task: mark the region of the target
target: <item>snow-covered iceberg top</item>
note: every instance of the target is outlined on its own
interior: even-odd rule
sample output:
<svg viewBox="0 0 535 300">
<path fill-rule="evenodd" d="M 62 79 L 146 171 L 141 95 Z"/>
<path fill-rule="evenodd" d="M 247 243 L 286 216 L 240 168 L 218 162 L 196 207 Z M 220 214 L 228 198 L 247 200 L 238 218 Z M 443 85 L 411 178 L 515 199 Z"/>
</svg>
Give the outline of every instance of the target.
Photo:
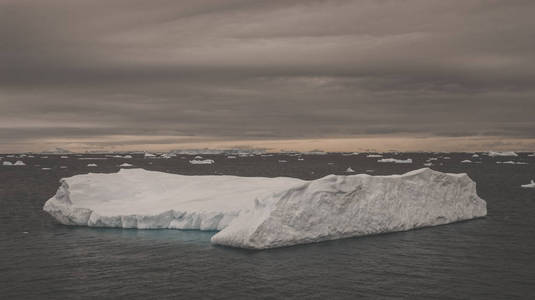
<svg viewBox="0 0 535 300">
<path fill-rule="evenodd" d="M 187 176 L 135 169 L 123 169 L 114 174 L 85 174 L 63 179 L 56 195 L 45 203 L 44 209 L 63 224 L 103 227 L 221 230 L 211 238 L 214 244 L 245 248 L 262 249 L 387 232 L 400 231 L 486 216 L 486 202 L 477 196 L 475 183 L 465 174 L 447 174 L 424 168 L 401 175 L 375 176 L 364 174 L 343 176 L 331 175 L 312 181 L 281 177 L 276 178 L 222 176 Z"/>
</svg>

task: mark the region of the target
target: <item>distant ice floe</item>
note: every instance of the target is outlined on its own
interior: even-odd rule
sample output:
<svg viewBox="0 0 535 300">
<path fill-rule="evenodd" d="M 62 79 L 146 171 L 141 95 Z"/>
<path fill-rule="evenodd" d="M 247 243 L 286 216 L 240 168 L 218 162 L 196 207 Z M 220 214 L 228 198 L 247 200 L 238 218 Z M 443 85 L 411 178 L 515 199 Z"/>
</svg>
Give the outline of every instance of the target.
<svg viewBox="0 0 535 300">
<path fill-rule="evenodd" d="M 4 166 L 11 166 L 14 164 L 12 162 L 8 161 L 3 161 L 2 164 Z"/>
<path fill-rule="evenodd" d="M 400 159 L 389 158 L 385 158 L 377 161 L 377 162 L 382 163 L 391 163 L 408 164 L 413 163 L 412 159 L 404 159 L 406 160 Z"/>
<path fill-rule="evenodd" d="M 533 153 L 531 154 L 526 155 L 529 157 L 535 157 L 535 153 Z"/>
<path fill-rule="evenodd" d="M 66 169 L 68 167 L 66 166 L 60 166 L 61 169 Z"/>
<path fill-rule="evenodd" d="M 145 152 L 144 154 L 144 158 L 153 158 L 157 157 L 156 155 L 151 153 Z"/>
<path fill-rule="evenodd" d="M 289 161 L 285 160 L 278 160 L 279 163 L 286 163 Z"/>
<path fill-rule="evenodd" d="M 202 160 L 198 159 L 193 159 L 195 160 L 190 160 L 189 163 L 192 164 L 196 164 L 200 165 L 207 164 L 211 164 L 215 163 L 215 161 L 211 159 L 206 159 Z"/>
<path fill-rule="evenodd" d="M 128 159 L 134 158 L 131 156 L 133 155 L 124 155 L 123 158 Z"/>
<path fill-rule="evenodd" d="M 81 160 L 106 160 L 109 158 L 103 157 L 81 157 L 77 159 Z"/>
<path fill-rule="evenodd" d="M 474 163 L 470 160 L 464 160 L 462 161 L 460 162 L 462 163 Z"/>
<path fill-rule="evenodd" d="M 349 173 L 353 173 L 356 171 L 354 170 L 350 167 L 348 167 L 345 172 Z"/>
<path fill-rule="evenodd" d="M 431 163 L 424 163 L 423 165 L 427 167 L 433 166 L 433 164 Z"/>
<path fill-rule="evenodd" d="M 377 154 L 370 154 L 365 157 L 370 158 L 379 158 L 383 157 L 383 155 Z"/>
<path fill-rule="evenodd" d="M 535 182 L 534 180 L 530 180 L 532 181 L 528 184 L 521 185 L 522 188 L 535 188 Z"/>
<path fill-rule="evenodd" d="M 236 159 L 236 156 L 232 155 L 230 155 L 225 158 L 229 159 Z"/>
<path fill-rule="evenodd" d="M 239 248 L 263 249 L 390 232 L 403 231 L 417 228 L 444 224 L 481 217 L 487 215 L 486 202 L 477 196 L 475 183 L 465 174 L 448 174 L 424 168 L 401 175 L 373 176 L 365 174 L 341 176 L 331 175 L 312 181 L 284 177 L 272 178 L 226 176 L 187 176 L 135 169 L 122 169 L 116 174 L 84 174 L 62 179 L 57 194 L 47 201 L 43 208 L 59 222 L 66 225 L 151 229 L 157 228 L 211 230 L 220 231 L 211 238 L 212 243 Z"/>
<path fill-rule="evenodd" d="M 122 167 L 131 167 L 134 165 L 127 163 L 122 163 L 122 164 L 118 166 Z"/>
<path fill-rule="evenodd" d="M 473 158 L 477 158 L 480 156 L 477 154 L 473 154 L 472 156 Z"/>
<path fill-rule="evenodd" d="M 86 167 L 97 167 L 97 164 L 91 163 L 86 165 L 88 166 Z"/>
<path fill-rule="evenodd" d="M 508 156 L 517 157 L 518 155 L 518 154 L 512 151 L 498 152 L 490 151 L 486 154 L 490 157 L 510 157 Z"/>
<path fill-rule="evenodd" d="M 26 166 L 26 164 L 22 161 L 18 160 L 12 165 L 15 166 Z"/>
<path fill-rule="evenodd" d="M 49 167 L 45 167 L 41 168 L 41 170 L 51 170 L 51 168 Z"/>
<path fill-rule="evenodd" d="M 70 157 L 66 156 L 60 156 L 61 159 L 67 159 Z"/>
<path fill-rule="evenodd" d="M 510 164 L 525 165 L 529 163 L 524 162 L 507 161 L 498 161 L 495 163 L 500 164 Z"/>
<path fill-rule="evenodd" d="M 296 160 L 300 161 L 304 161 L 304 158 L 300 157 Z"/>
</svg>

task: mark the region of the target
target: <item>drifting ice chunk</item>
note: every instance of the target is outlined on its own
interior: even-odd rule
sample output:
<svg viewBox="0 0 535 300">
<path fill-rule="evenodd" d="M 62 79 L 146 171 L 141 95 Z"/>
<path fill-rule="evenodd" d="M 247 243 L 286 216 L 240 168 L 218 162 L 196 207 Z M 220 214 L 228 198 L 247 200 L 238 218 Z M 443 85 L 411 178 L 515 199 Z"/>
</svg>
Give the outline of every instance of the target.
<svg viewBox="0 0 535 300">
<path fill-rule="evenodd" d="M 97 164 L 91 163 L 86 165 L 89 167 L 97 167 Z"/>
<path fill-rule="evenodd" d="M 222 230 L 211 238 L 213 243 L 237 247 L 260 249 L 277 247 L 386 232 L 407 230 L 415 228 L 442 224 L 479 217 L 486 216 L 486 202 L 477 196 L 474 182 L 465 174 L 447 174 L 427 169 L 416 170 L 403 175 L 381 176 L 360 175 L 340 176 L 330 175 L 317 180 L 307 181 L 291 178 L 271 178 L 224 176 L 187 176 L 135 169 L 123 169 L 115 174 L 85 174 L 63 179 L 56 195 L 45 203 L 44 209 L 63 224 L 102 227 Z"/>
<path fill-rule="evenodd" d="M 201 160 L 193 159 L 195 160 L 190 160 L 189 163 L 192 164 L 211 164 L 215 163 L 215 161 L 211 159 L 207 159 Z"/>
<path fill-rule="evenodd" d="M 383 155 L 377 154 L 370 154 L 365 157 L 370 158 L 379 158 L 383 157 Z"/>
<path fill-rule="evenodd" d="M 17 166 L 25 166 L 26 164 L 22 161 L 19 160 L 17 161 L 12 165 Z"/>
<path fill-rule="evenodd" d="M 535 188 L 535 184 L 534 180 L 530 180 L 532 181 L 528 184 L 521 185 L 521 187 L 526 188 Z"/>
<path fill-rule="evenodd" d="M 514 156 L 514 157 L 518 156 L 518 154 L 512 151 L 500 152 L 489 151 L 488 154 L 488 156 L 492 157 L 509 156 Z"/>
<path fill-rule="evenodd" d="M 470 160 L 465 160 L 461 161 L 461 163 L 472 163 L 472 161 Z"/>
<path fill-rule="evenodd" d="M 412 159 L 407 159 L 403 160 L 391 158 L 384 158 L 386 159 L 381 159 L 376 162 L 383 163 L 412 163 Z"/>
<path fill-rule="evenodd" d="M 350 173 L 354 173 L 355 171 L 350 167 L 348 167 L 345 172 Z"/>
<path fill-rule="evenodd" d="M 525 162 L 519 162 L 511 161 L 507 161 L 501 162 L 503 161 L 498 161 L 495 163 L 500 164 L 518 164 L 523 165 L 528 163 Z"/>
<path fill-rule="evenodd" d="M 134 165 L 127 163 L 122 163 L 122 164 L 118 166 L 122 167 L 131 167 Z"/>
</svg>

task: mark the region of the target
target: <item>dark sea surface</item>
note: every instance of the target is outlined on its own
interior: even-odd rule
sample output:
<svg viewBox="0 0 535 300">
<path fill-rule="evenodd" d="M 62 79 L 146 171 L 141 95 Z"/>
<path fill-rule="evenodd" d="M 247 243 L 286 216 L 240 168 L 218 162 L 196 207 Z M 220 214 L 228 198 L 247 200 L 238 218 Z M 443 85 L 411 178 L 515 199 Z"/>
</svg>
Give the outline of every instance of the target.
<svg viewBox="0 0 535 300">
<path fill-rule="evenodd" d="M 80 160 L 81 156 L 38 155 L 20 158 L 0 156 L 9 161 L 23 160 L 28 166 L 0 166 L 0 299 L 141 298 L 157 299 L 168 298 L 191 299 L 195 298 L 240 299 L 338 299 L 375 298 L 410 299 L 535 299 L 535 190 L 519 187 L 535 178 L 535 158 L 523 153 L 518 157 L 505 157 L 472 159 L 470 154 L 401 153 L 384 157 L 413 158 L 413 164 L 377 163 L 377 158 L 366 158 L 365 154 L 349 156 L 340 154 L 316 155 L 303 155 L 305 161 L 298 161 L 296 156 L 285 155 L 227 158 L 223 155 L 202 155 L 216 161 L 214 165 L 192 165 L 187 162 L 194 156 L 182 155 L 169 159 L 144 159 L 140 154 L 131 159 Z M 127 162 L 141 168 L 180 174 L 222 174 L 248 176 L 283 176 L 314 179 L 330 174 L 344 174 L 349 166 L 358 173 L 381 175 L 402 173 L 423 167 L 423 163 L 430 157 L 439 158 L 431 168 L 441 171 L 468 174 L 476 182 L 479 196 L 487 201 L 488 214 L 486 218 L 412 231 L 340 240 L 261 251 L 242 250 L 211 245 L 209 239 L 215 232 L 163 230 L 102 229 L 62 226 L 42 211 L 43 203 L 56 193 L 59 178 L 90 172 L 118 172 L 120 163 Z M 495 164 L 507 160 L 529 162 L 525 165 Z M 459 163 L 466 158 L 483 163 L 466 164 Z M 105 158 L 105 155 L 85 155 L 82 157 Z M 96 163 L 99 167 L 87 167 L 88 163 Z"/>
</svg>

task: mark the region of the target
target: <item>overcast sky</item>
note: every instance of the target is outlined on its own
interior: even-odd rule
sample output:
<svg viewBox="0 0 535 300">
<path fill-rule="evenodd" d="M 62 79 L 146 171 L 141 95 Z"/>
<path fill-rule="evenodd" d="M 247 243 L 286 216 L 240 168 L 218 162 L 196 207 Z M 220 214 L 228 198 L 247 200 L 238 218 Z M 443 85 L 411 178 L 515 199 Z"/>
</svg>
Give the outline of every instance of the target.
<svg viewBox="0 0 535 300">
<path fill-rule="evenodd" d="M 56 146 L 74 149 L 151 149 L 162 150 L 185 147 L 249 145 L 299 149 L 312 148 L 347 151 L 371 148 L 379 150 L 394 148 L 413 150 L 475 150 L 496 149 L 535 150 L 535 0 L 482 1 L 458 0 L 283 1 L 69 0 L 0 0 L 0 152 L 45 150 Z"/>
</svg>

